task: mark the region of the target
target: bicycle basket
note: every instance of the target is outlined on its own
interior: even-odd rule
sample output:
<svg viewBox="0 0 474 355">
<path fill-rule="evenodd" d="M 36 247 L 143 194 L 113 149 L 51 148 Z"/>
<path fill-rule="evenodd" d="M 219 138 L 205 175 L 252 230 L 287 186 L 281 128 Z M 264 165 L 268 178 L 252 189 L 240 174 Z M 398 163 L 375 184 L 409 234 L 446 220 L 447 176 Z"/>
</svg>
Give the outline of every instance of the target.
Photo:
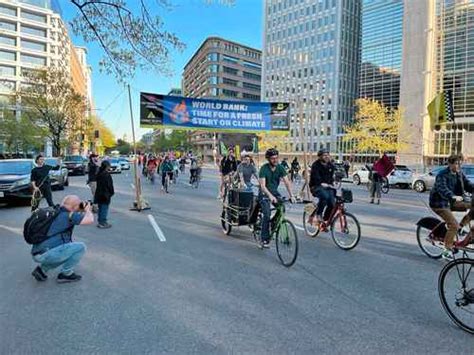
<svg viewBox="0 0 474 355">
<path fill-rule="evenodd" d="M 353 195 L 351 190 L 347 189 L 342 189 L 342 199 L 344 202 L 345 203 L 352 203 L 353 201 Z"/>
</svg>

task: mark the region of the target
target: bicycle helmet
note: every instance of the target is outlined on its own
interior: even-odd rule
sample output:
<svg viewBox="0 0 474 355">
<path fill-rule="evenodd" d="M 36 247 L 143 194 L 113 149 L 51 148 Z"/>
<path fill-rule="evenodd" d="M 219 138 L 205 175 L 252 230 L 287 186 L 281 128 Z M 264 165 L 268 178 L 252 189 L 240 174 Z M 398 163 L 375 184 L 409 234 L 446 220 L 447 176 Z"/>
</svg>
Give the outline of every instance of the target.
<svg viewBox="0 0 474 355">
<path fill-rule="evenodd" d="M 276 156 L 280 155 L 279 154 L 278 150 L 274 148 L 271 148 L 267 150 L 265 154 L 265 158 L 268 159 L 271 157 Z"/>
<path fill-rule="evenodd" d="M 319 150 L 317 154 L 318 157 L 320 157 L 324 154 L 328 154 L 330 153 L 329 150 L 328 150 L 324 148 L 323 148 Z"/>
</svg>

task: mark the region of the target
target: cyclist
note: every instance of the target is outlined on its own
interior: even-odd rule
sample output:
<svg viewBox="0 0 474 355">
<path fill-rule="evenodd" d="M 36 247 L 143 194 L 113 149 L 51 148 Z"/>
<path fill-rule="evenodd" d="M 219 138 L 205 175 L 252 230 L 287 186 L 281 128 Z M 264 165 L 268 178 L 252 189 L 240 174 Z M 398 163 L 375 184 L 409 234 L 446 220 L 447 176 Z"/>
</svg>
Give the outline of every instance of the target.
<svg viewBox="0 0 474 355">
<path fill-rule="evenodd" d="M 282 162 L 281 163 L 281 164 L 287 172 L 289 171 L 290 167 L 288 163 L 288 158 L 284 158 Z"/>
<path fill-rule="evenodd" d="M 159 162 L 158 161 L 155 156 L 150 154 L 147 160 L 147 177 L 152 181 L 150 182 L 154 183 L 155 174 L 157 170 Z"/>
<path fill-rule="evenodd" d="M 290 177 L 292 182 L 294 181 L 296 176 L 298 173 L 300 169 L 300 165 L 297 159 L 297 157 L 296 156 L 292 162 L 291 161 Z"/>
<path fill-rule="evenodd" d="M 251 180 L 253 176 L 257 177 L 257 171 L 255 166 L 251 162 L 251 157 L 249 153 L 245 153 L 243 154 L 242 155 L 242 161 L 237 168 L 237 173 L 240 179 L 241 186 L 247 190 L 251 191 L 252 187 L 252 185 Z"/>
<path fill-rule="evenodd" d="M 192 185 L 193 181 L 199 177 L 199 173 L 202 165 L 202 161 L 200 162 L 198 158 L 198 157 L 191 156 L 190 169 L 190 177 L 189 184 Z"/>
<path fill-rule="evenodd" d="M 292 194 L 291 183 L 288 178 L 285 170 L 278 161 L 279 153 L 274 147 L 266 151 L 265 156 L 268 162 L 261 167 L 259 173 L 260 191 L 258 201 L 263 214 L 261 230 L 261 236 L 263 247 L 268 247 L 270 240 L 270 228 L 271 204 L 277 203 L 279 198 L 281 198 L 278 188 L 281 180 L 283 180 L 289 196 L 292 202 L 296 202 Z"/>
<path fill-rule="evenodd" d="M 173 166 L 173 183 L 176 185 L 179 174 L 179 164 L 177 159 L 173 158 L 171 159 L 170 159 Z"/>
<path fill-rule="evenodd" d="M 234 150 L 229 148 L 228 155 L 221 160 L 220 167 L 221 182 L 220 187 L 220 192 L 219 196 L 222 200 L 224 194 L 224 190 L 225 184 L 230 182 L 232 175 L 236 172 L 237 168 L 237 163 L 236 159 L 234 155 Z"/>
<path fill-rule="evenodd" d="M 442 257 L 446 259 L 453 259 L 453 250 L 454 240 L 459 229 L 469 225 L 473 215 L 472 204 L 464 201 L 464 197 L 465 192 L 474 192 L 474 186 L 466 177 L 461 169 L 462 157 L 458 155 L 451 155 L 448 159 L 448 167 L 440 172 L 436 175 L 435 185 L 431 191 L 429 204 L 433 211 L 437 214 L 446 222 L 447 230 L 444 242 L 445 249 L 443 252 Z M 467 209 L 471 208 L 471 211 L 465 215 L 459 224 L 452 212 L 452 207 L 463 207 Z M 472 228 L 470 234 L 467 238 L 471 238 L 474 234 Z"/>
<path fill-rule="evenodd" d="M 182 154 L 184 155 L 180 158 L 179 163 L 181 173 L 183 173 L 184 175 L 185 172 L 186 158 L 184 154 Z"/>
<path fill-rule="evenodd" d="M 161 190 L 164 191 L 164 188 L 167 174 L 169 176 L 169 180 L 170 182 L 173 178 L 173 174 L 174 168 L 172 163 L 168 155 L 166 155 L 163 161 L 160 165 L 160 171 L 162 178 L 162 186 Z"/>
<path fill-rule="evenodd" d="M 335 191 L 331 188 L 334 183 L 334 178 L 335 168 L 331 161 L 330 154 L 327 149 L 322 149 L 317 152 L 318 159 L 311 165 L 310 180 L 309 185 L 312 195 L 319 199 L 316 212 L 317 224 L 325 220 L 329 219 L 331 212 L 335 205 Z M 308 223 L 313 225 L 314 221 L 314 217 L 310 216 Z"/>
</svg>

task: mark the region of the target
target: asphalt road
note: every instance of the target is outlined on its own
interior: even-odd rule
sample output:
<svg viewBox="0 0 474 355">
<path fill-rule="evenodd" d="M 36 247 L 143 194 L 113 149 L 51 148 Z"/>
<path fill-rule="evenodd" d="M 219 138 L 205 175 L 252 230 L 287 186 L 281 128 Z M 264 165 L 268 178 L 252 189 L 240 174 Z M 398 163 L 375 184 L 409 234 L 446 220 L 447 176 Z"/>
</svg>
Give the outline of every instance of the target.
<svg viewBox="0 0 474 355">
<path fill-rule="evenodd" d="M 415 221 L 429 212 L 426 207 L 427 195 L 405 190 L 392 190 L 380 206 L 369 205 L 365 187 L 354 187 L 355 202 L 347 208 L 360 219 L 363 237 L 359 245 L 349 253 L 338 249 L 327 234 L 310 240 L 299 229 L 300 253 L 295 265 L 288 270 L 279 263 L 274 248 L 262 251 L 255 246 L 248 228 L 242 227 L 226 237 L 221 231 L 219 219 L 221 206 L 217 198 L 217 177 L 215 171 L 205 170 L 202 185 L 195 191 L 181 180 L 168 196 L 161 194 L 157 185 L 144 184 L 143 190 L 153 209 L 139 213 L 129 210 L 133 200 L 132 177 L 129 172 L 114 176 L 116 191 L 111 207 L 110 220 L 114 227 L 103 231 L 94 226 L 76 227 L 76 240 L 86 242 L 88 250 L 77 270 L 84 277 L 81 282 L 73 284 L 56 284 L 54 272 L 46 283 L 37 283 L 30 274 L 34 264 L 21 234 L 23 222 L 29 213 L 29 207 L 0 207 L 0 354 L 134 353 L 270 353 L 275 354 L 336 353 L 473 353 L 474 338 L 452 324 L 442 309 L 437 292 L 438 275 L 444 262 L 431 260 L 424 256 L 415 243 Z M 86 199 L 90 196 L 83 177 L 72 177 L 70 187 L 53 193 L 56 202 L 67 194 L 77 194 Z M 288 215 L 301 228 L 302 205 L 292 207 Z M 155 219 L 163 235 L 153 230 L 149 215 Z"/>
</svg>

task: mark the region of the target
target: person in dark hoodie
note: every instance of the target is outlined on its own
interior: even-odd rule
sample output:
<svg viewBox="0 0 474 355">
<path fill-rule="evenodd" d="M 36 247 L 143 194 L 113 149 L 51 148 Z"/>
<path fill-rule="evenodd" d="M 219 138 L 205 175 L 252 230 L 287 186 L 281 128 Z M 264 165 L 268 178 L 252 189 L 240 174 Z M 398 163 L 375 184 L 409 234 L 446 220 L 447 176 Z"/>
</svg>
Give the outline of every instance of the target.
<svg viewBox="0 0 474 355">
<path fill-rule="evenodd" d="M 91 191 L 93 200 L 95 197 L 95 193 L 97 185 L 97 178 L 96 178 L 99 168 L 100 164 L 99 162 L 98 155 L 94 153 L 91 153 L 89 157 L 88 170 L 88 177 L 87 184 Z M 97 206 L 93 205 L 92 209 L 95 214 L 97 211 Z"/>
<path fill-rule="evenodd" d="M 317 153 L 318 159 L 312 164 L 311 169 L 309 186 L 312 194 L 319 199 L 317 207 L 316 216 L 318 223 L 328 219 L 332 210 L 335 205 L 335 190 L 331 189 L 334 183 L 334 178 L 335 168 L 331 161 L 329 151 L 325 149 L 322 149 Z M 313 218 L 310 218 L 309 223 L 314 223 Z M 322 215 L 326 207 L 326 212 Z"/>
<path fill-rule="evenodd" d="M 101 165 L 99 169 L 96 177 L 97 181 L 97 186 L 95 194 L 94 202 L 98 204 L 98 228 L 110 228 L 111 226 L 107 221 L 108 210 L 111 200 L 111 198 L 114 194 L 114 190 L 113 181 L 109 172 L 110 166 L 110 161 L 104 160 Z"/>
</svg>

